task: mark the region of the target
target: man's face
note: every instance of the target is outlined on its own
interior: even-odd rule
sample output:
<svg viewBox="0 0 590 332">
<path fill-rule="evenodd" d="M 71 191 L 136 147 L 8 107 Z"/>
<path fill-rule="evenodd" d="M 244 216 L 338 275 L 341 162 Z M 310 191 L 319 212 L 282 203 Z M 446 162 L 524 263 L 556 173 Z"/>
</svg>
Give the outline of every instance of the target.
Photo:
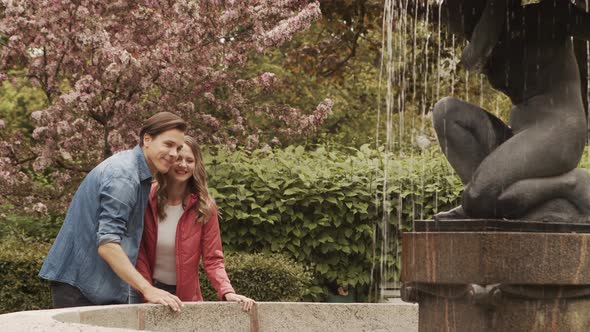
<svg viewBox="0 0 590 332">
<path fill-rule="evenodd" d="M 171 129 L 160 134 L 154 137 L 148 134 L 144 135 L 144 139 L 143 150 L 148 164 L 152 173 L 158 172 L 166 174 L 170 168 L 175 162 L 177 160 L 178 154 L 183 145 L 184 137 L 184 133 L 177 129 Z"/>
</svg>

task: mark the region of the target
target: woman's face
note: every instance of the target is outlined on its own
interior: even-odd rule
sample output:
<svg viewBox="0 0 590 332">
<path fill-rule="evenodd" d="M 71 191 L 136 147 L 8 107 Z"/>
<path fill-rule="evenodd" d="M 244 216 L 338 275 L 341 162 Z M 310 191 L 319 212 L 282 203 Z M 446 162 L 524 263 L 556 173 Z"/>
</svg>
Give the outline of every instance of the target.
<svg viewBox="0 0 590 332">
<path fill-rule="evenodd" d="M 168 179 L 174 181 L 181 182 L 188 181 L 189 178 L 192 177 L 194 172 L 196 163 L 194 154 L 190 148 L 187 144 L 183 144 L 183 146 L 178 155 L 178 158 L 171 168 L 167 175 Z"/>
</svg>

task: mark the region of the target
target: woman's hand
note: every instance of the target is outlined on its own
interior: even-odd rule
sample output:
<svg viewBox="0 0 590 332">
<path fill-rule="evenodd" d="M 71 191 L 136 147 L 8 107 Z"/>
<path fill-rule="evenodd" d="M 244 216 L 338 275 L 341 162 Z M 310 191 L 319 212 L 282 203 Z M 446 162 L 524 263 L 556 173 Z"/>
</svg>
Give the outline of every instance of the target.
<svg viewBox="0 0 590 332">
<path fill-rule="evenodd" d="M 255 302 L 254 300 L 239 294 L 232 293 L 228 293 L 224 296 L 226 300 L 226 301 L 233 302 L 237 302 L 241 304 L 242 308 L 245 312 L 249 312 L 250 310 L 253 306 Z"/>
</svg>

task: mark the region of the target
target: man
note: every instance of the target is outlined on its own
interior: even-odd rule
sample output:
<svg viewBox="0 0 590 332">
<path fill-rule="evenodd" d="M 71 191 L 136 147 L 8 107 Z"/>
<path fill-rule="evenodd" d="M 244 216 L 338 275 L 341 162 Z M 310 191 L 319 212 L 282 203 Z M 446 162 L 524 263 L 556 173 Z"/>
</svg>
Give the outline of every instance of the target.
<svg viewBox="0 0 590 332">
<path fill-rule="evenodd" d="M 140 132 L 140 144 L 133 149 L 121 152 L 110 157 L 97 166 L 87 175 L 74 196 L 61 229 L 42 267 L 39 275 L 43 278 L 51 281 L 52 297 L 54 308 L 108 304 L 117 304 L 128 303 L 129 285 L 141 292 L 148 302 L 168 305 L 175 311 L 179 311 L 182 303 L 176 296 L 154 287 L 138 273 L 134 266 L 136 261 L 143 228 L 143 220 L 152 181 L 158 173 L 166 173 L 176 160 L 183 143 L 186 124 L 180 117 L 168 112 L 162 112 L 153 116 L 146 121 Z"/>
</svg>

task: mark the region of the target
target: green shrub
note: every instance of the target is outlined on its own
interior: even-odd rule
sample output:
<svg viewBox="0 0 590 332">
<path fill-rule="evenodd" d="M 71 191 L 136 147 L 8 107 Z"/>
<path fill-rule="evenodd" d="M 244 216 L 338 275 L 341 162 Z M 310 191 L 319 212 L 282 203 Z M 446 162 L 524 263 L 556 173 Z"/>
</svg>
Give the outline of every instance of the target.
<svg viewBox="0 0 590 332">
<path fill-rule="evenodd" d="M 52 242 L 56 237 L 61 227 L 63 218 L 44 216 L 38 216 L 32 217 L 30 216 L 10 214 L 4 218 L 0 218 L 0 239 L 7 237 L 17 238 L 27 242 Z"/>
<path fill-rule="evenodd" d="M 311 284 L 312 276 L 303 266 L 284 256 L 276 254 L 272 255 L 254 254 L 236 254 L 225 254 L 225 266 L 232 285 L 238 294 L 244 295 L 259 301 L 270 301 L 291 302 L 300 301 L 307 293 Z M 202 293 L 205 301 L 218 301 L 216 292 L 210 284 L 204 272 L 201 267 L 200 280 Z"/>
<path fill-rule="evenodd" d="M 233 286 L 239 294 L 245 295 L 260 301 L 298 301 L 308 294 L 312 278 L 310 273 L 301 265 L 281 255 L 243 254 L 227 254 L 225 258 L 227 271 Z M 11 312 L 27 310 L 47 309 L 51 308 L 51 295 L 48 283 L 37 276 L 45 256 L 49 249 L 49 244 L 43 243 L 26 242 L 13 238 L 4 238 L 0 244 L 0 303 L 0 314 Z M 203 270 L 200 275 L 201 289 L 206 300 L 217 301 L 216 293 L 210 285 Z"/>
<path fill-rule="evenodd" d="M 390 275 L 390 279 L 397 279 L 398 264 L 394 252 L 397 231 L 411 229 L 413 220 L 430 218 L 434 213 L 456 206 L 463 186 L 444 158 L 435 149 L 418 156 L 407 157 L 391 156 L 385 159 L 383 152 L 372 149 L 365 145 L 359 149 L 335 149 L 326 145 L 309 152 L 302 147 L 289 147 L 283 150 L 258 150 L 251 153 L 220 150 L 206 156 L 210 187 L 222 214 L 220 225 L 224 246 L 228 251 L 275 253 L 282 253 L 311 268 L 315 276 L 313 294 L 333 280 L 342 286 L 368 289 L 377 266 L 381 248 L 387 248 L 390 262 L 386 269 L 396 271 Z M 384 218 L 392 230 L 390 238 L 380 238 Z"/>
<path fill-rule="evenodd" d="M 49 249 L 49 245 L 44 243 L 25 243 L 17 239 L 9 238 L 4 238 L 0 243 L 0 289 L 0 314 L 10 312 L 26 310 L 46 309 L 51 307 L 51 297 L 49 284 L 41 279 L 37 276 L 44 258 Z"/>
</svg>

